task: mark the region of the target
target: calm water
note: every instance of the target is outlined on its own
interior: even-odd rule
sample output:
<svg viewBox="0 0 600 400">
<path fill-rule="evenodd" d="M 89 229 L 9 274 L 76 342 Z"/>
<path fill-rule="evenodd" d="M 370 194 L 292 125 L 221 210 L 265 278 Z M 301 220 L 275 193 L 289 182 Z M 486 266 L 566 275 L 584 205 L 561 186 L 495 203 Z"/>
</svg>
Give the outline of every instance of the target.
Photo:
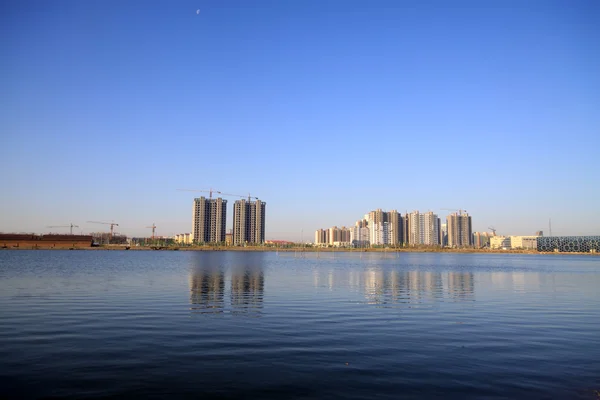
<svg viewBox="0 0 600 400">
<path fill-rule="evenodd" d="M 233 398 L 342 398 L 346 399 L 403 398 L 599 398 L 600 384 L 600 257 L 576 256 L 413 254 L 318 254 L 218 252 L 0 251 L 0 398 L 66 397 Z"/>
</svg>

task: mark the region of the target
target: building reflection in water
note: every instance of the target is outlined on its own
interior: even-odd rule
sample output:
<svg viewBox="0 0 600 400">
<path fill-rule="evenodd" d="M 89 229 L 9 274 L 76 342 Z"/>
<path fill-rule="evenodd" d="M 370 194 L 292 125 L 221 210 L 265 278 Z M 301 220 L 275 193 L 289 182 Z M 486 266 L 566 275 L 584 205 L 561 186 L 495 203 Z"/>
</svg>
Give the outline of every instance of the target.
<svg viewBox="0 0 600 400">
<path fill-rule="evenodd" d="M 225 275 L 221 267 L 217 266 L 212 267 L 196 265 L 192 267 L 191 272 L 189 277 L 191 309 L 195 311 L 207 313 L 222 313 L 224 310 L 224 299 Z"/>
<path fill-rule="evenodd" d="M 192 312 L 205 314 L 214 313 L 251 314 L 255 315 L 260 313 L 263 305 L 264 287 L 264 274 L 260 259 L 254 259 L 236 260 L 234 255 L 231 259 L 224 260 L 221 254 L 215 256 L 210 253 L 198 253 L 193 256 L 189 277 L 190 301 Z M 223 267 L 221 263 L 236 265 L 229 268 Z M 229 274 L 226 272 L 230 272 L 230 285 L 226 283 Z M 226 292 L 229 285 L 230 289 L 229 296 Z M 229 297 L 229 304 L 225 301 Z M 249 261 L 253 263 L 247 265 Z"/>
<path fill-rule="evenodd" d="M 330 271 L 313 270 L 313 280 L 315 287 L 328 288 L 347 285 L 349 289 L 362 292 L 368 304 L 392 304 L 401 303 L 416 304 L 434 301 L 457 301 L 474 300 L 475 286 L 473 273 L 467 272 L 456 272 L 406 271 L 395 269 L 388 269 L 375 266 L 370 266 L 364 269 L 350 269 L 341 274 Z"/>
<path fill-rule="evenodd" d="M 442 299 L 449 288 L 444 286 L 441 273 L 425 271 L 400 271 L 393 269 L 387 271 L 372 269 L 365 272 L 364 287 L 364 292 L 368 303 L 376 304 L 417 303 L 421 303 L 432 300 Z"/>
<path fill-rule="evenodd" d="M 468 272 L 448 272 L 448 293 L 450 297 L 456 300 L 472 300 L 474 297 L 475 288 L 474 290 L 474 278 L 473 273 Z"/>
<path fill-rule="evenodd" d="M 508 272 L 504 271 L 502 272 L 494 272 L 490 274 L 491 285 L 496 289 L 501 290 L 507 290 L 517 292 L 536 292 L 540 290 L 541 281 L 541 277 L 539 273 L 531 272 Z"/>
<path fill-rule="evenodd" d="M 258 314 L 262 311 L 264 288 L 264 274 L 261 266 L 247 266 L 243 267 L 236 267 L 232 270 L 231 281 L 231 305 L 233 313 L 244 314 Z"/>
</svg>

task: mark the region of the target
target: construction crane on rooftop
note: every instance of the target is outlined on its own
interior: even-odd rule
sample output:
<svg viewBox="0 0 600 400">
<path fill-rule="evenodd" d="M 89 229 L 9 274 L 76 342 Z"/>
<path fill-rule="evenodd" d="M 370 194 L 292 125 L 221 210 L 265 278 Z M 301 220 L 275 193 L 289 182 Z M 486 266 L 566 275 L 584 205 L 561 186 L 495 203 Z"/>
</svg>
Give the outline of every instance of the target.
<svg viewBox="0 0 600 400">
<path fill-rule="evenodd" d="M 220 191 L 214 190 L 212 188 L 209 190 L 205 190 L 183 189 L 176 189 L 179 191 L 200 192 L 209 193 L 209 198 L 212 199 L 212 193 L 217 193 L 221 196 L 232 196 L 234 197 L 247 198 L 249 202 L 252 199 L 259 200 L 259 198 L 257 197 L 251 196 L 249 192 L 248 196 L 236 194 L 224 193 Z"/>
<path fill-rule="evenodd" d="M 145 228 L 151 228 L 152 230 L 152 237 L 150 238 L 154 239 L 155 235 L 156 224 L 155 226 L 154 222 L 152 226 L 148 226 Z"/>
<path fill-rule="evenodd" d="M 247 199 L 250 203 L 251 199 L 259 200 L 259 198 L 257 197 L 252 197 L 249 192 L 247 196 L 244 195 L 234 194 L 232 194 L 222 193 L 222 195 L 227 196 L 232 196 L 236 197 L 245 198 L 247 197 Z"/>
<path fill-rule="evenodd" d="M 467 210 L 461 209 L 455 209 L 445 208 L 441 208 L 441 210 L 452 211 L 456 211 L 454 212 L 458 211 L 459 215 L 462 215 L 463 212 L 467 213 Z"/>
<path fill-rule="evenodd" d="M 493 227 L 488 227 L 488 230 L 489 228 L 492 232 L 494 237 L 495 235 L 496 237 L 496 229 Z"/>
<path fill-rule="evenodd" d="M 210 193 L 209 194 L 209 199 L 213 199 L 212 198 L 213 191 L 215 193 L 221 194 L 221 192 L 216 190 L 214 190 L 211 188 L 208 190 L 204 190 L 186 189 L 176 189 L 179 191 L 198 192 Z"/>
<path fill-rule="evenodd" d="M 111 222 L 93 221 L 87 221 L 87 223 L 105 224 L 110 225 L 110 231 L 109 240 L 112 239 L 113 234 L 114 226 L 119 226 L 119 224 L 117 223 Z"/>
<path fill-rule="evenodd" d="M 71 223 L 70 225 L 54 226 L 46 226 L 46 228 L 70 228 L 70 234 L 73 235 L 73 228 L 79 228 L 79 226 Z"/>
</svg>

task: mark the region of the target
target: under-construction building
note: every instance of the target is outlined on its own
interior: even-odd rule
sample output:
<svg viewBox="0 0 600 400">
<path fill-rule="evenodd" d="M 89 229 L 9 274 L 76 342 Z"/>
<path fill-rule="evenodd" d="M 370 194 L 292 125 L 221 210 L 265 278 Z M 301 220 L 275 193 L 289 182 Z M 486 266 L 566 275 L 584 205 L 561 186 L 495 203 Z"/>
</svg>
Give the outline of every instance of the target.
<svg viewBox="0 0 600 400">
<path fill-rule="evenodd" d="M 459 212 L 461 213 L 454 213 L 447 216 L 447 223 L 448 245 L 450 247 L 465 247 L 473 245 L 472 224 L 471 216 L 465 213 Z"/>
<path fill-rule="evenodd" d="M 256 244 L 262 244 L 265 240 L 265 219 L 266 203 L 259 200 L 251 201 L 245 200 L 235 200 L 233 214 L 233 245 L 242 245 L 247 243 Z"/>
<path fill-rule="evenodd" d="M 192 234 L 194 243 L 214 243 L 225 242 L 226 228 L 226 218 L 227 200 L 220 198 L 213 199 L 211 198 L 199 197 L 194 199 L 193 212 L 193 221 Z"/>
</svg>

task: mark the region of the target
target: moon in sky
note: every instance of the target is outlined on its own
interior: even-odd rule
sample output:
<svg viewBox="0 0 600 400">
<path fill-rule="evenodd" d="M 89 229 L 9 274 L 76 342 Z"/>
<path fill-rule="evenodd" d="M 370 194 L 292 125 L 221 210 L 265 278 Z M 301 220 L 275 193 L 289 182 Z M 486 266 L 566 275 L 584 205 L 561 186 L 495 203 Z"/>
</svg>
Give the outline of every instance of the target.
<svg viewBox="0 0 600 400">
<path fill-rule="evenodd" d="M 200 12 L 200 9 L 197 9 L 196 12 L 197 16 Z"/>
</svg>

